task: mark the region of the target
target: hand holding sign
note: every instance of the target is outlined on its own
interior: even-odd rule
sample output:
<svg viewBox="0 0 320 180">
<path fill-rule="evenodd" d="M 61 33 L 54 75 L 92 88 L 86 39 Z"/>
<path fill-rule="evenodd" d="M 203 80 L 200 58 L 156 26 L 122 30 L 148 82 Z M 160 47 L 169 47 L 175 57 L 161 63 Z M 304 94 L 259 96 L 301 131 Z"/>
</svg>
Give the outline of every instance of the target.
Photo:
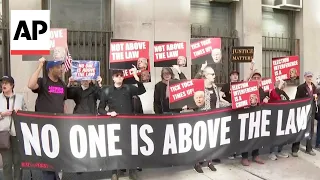
<svg viewBox="0 0 320 180">
<path fill-rule="evenodd" d="M 117 116 L 117 113 L 114 111 L 110 112 L 108 112 L 107 115 L 113 117 Z"/>
<path fill-rule="evenodd" d="M 97 78 L 97 82 L 99 87 L 102 87 L 102 80 L 101 76 L 98 76 Z"/>
<path fill-rule="evenodd" d="M 44 64 L 46 60 L 44 57 L 41 57 L 39 60 L 39 67 L 43 67 Z"/>
<path fill-rule="evenodd" d="M 205 61 L 205 63 L 201 65 L 201 71 L 203 71 L 207 66 L 207 61 Z"/>
</svg>

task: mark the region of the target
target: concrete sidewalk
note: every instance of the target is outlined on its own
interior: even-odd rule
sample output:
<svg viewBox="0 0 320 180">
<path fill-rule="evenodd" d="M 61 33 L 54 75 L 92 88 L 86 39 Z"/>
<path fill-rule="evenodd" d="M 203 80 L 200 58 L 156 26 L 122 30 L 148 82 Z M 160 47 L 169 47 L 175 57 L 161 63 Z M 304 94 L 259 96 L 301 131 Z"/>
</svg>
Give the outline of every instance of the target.
<svg viewBox="0 0 320 180">
<path fill-rule="evenodd" d="M 311 156 L 306 154 L 302 151 L 299 152 L 299 157 L 297 158 L 292 157 L 284 159 L 279 159 L 276 161 L 272 161 L 268 159 L 267 155 L 262 156 L 265 161 L 266 159 L 266 164 L 262 165 L 257 164 L 253 163 L 248 167 L 243 167 L 240 163 L 240 159 L 230 160 L 223 160 L 223 164 L 216 165 L 217 172 L 212 172 L 207 168 L 203 168 L 204 172 L 203 174 L 199 174 L 194 171 L 192 167 L 176 167 L 172 168 L 150 169 L 146 169 L 139 173 L 140 180 L 320 180 L 320 152 L 316 151 L 318 156 Z M 127 177 L 122 177 L 121 180 L 127 180 Z"/>
</svg>

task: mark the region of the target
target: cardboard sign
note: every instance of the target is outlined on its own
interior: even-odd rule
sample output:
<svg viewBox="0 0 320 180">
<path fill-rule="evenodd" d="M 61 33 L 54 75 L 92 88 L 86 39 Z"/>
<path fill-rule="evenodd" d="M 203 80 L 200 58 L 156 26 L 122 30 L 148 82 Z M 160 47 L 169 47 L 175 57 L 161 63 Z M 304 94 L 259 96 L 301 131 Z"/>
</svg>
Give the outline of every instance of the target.
<svg viewBox="0 0 320 180">
<path fill-rule="evenodd" d="M 159 41 L 155 41 L 154 44 L 154 67 L 172 67 L 173 65 L 177 65 L 180 67 L 185 67 L 187 66 L 186 49 L 186 42 L 169 42 Z"/>
<path fill-rule="evenodd" d="M 191 57 L 192 65 L 200 64 L 204 64 L 206 60 L 208 64 L 216 63 L 220 63 L 221 61 L 222 56 L 221 47 L 221 38 L 206 38 L 204 39 L 194 38 L 190 40 Z"/>
<path fill-rule="evenodd" d="M 254 106 L 258 104 L 260 102 L 259 89 L 259 85 L 257 81 L 250 81 L 246 82 L 243 82 L 231 83 L 231 91 L 232 105 L 232 109 L 236 109 L 250 106 Z"/>
<path fill-rule="evenodd" d="M 100 62 L 98 61 L 91 61 L 73 60 L 71 70 L 72 78 L 77 81 L 86 80 L 96 80 L 99 75 L 100 77 Z"/>
<path fill-rule="evenodd" d="M 272 77 L 274 81 L 283 80 L 292 80 L 299 79 L 300 71 L 300 67 L 299 56 L 290 56 L 286 57 L 281 57 L 273 58 L 272 61 Z"/>
<path fill-rule="evenodd" d="M 232 47 L 232 62 L 252 62 L 254 55 L 254 47 Z"/>
<path fill-rule="evenodd" d="M 263 80 L 262 78 L 261 85 L 262 89 L 263 87 L 264 92 L 269 92 L 275 88 L 274 86 L 274 82 L 272 78 L 264 78 Z"/>
<path fill-rule="evenodd" d="M 51 28 L 50 31 L 50 54 L 48 55 L 34 56 L 36 55 L 23 55 L 22 58 L 23 61 L 38 61 L 39 58 L 43 56 L 47 61 L 65 61 L 67 54 L 68 50 L 67 41 L 67 29 L 61 28 Z"/>
<path fill-rule="evenodd" d="M 205 101 L 204 80 L 202 79 L 193 79 L 191 80 L 171 80 L 169 83 L 169 97 L 170 109 L 180 109 L 185 106 L 187 105 L 189 109 L 190 108 L 195 108 L 203 106 Z"/>
</svg>

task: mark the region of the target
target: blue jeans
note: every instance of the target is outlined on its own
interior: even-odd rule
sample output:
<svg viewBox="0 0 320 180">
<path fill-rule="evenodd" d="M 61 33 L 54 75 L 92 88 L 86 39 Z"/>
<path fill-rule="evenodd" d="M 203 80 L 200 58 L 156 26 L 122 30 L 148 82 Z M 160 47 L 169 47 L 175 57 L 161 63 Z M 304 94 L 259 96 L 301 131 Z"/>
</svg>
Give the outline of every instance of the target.
<svg viewBox="0 0 320 180">
<path fill-rule="evenodd" d="M 320 145 L 320 121 L 319 123 L 320 120 L 317 120 L 317 128 L 316 141 L 316 147 L 319 147 Z"/>
</svg>

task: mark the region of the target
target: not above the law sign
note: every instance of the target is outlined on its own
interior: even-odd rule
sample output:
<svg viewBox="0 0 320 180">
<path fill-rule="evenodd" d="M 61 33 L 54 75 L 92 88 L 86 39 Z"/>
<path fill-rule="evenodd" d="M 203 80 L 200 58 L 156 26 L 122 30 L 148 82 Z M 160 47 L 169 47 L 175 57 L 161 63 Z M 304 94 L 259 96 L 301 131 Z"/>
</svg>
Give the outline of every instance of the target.
<svg viewBox="0 0 320 180">
<path fill-rule="evenodd" d="M 10 29 L 10 49 L 11 55 L 50 55 L 50 10 L 11 10 Z"/>
</svg>

